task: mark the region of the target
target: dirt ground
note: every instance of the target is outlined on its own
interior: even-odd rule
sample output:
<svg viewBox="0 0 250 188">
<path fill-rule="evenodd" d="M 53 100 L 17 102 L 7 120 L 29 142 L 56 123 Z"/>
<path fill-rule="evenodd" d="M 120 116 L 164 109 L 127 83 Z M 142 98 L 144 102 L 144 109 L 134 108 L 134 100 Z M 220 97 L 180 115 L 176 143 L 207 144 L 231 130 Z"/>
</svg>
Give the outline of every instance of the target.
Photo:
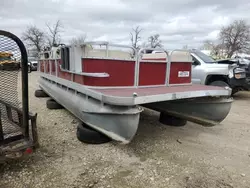
<svg viewBox="0 0 250 188">
<path fill-rule="evenodd" d="M 230 113 L 226 119 L 220 125 L 210 128 L 206 128 L 196 124 L 190 123 L 183 127 L 171 127 L 160 124 L 158 121 L 159 114 L 157 112 L 146 110 L 142 113 L 138 133 L 129 145 L 121 145 L 115 142 L 101 145 L 89 145 L 79 142 L 76 137 L 76 132 L 77 120 L 65 110 L 48 110 L 45 105 L 47 99 L 39 99 L 34 97 L 34 92 L 38 87 L 37 83 L 38 73 L 33 71 L 29 76 L 30 82 L 30 101 L 31 111 L 38 113 L 38 126 L 40 147 L 37 152 L 27 158 L 0 166 L 0 188 L 83 188 L 87 187 L 98 188 L 126 188 L 130 187 L 137 188 L 218 188 L 243 188 L 250 187 L 250 107 L 250 93 L 244 92 L 237 94 Z"/>
</svg>

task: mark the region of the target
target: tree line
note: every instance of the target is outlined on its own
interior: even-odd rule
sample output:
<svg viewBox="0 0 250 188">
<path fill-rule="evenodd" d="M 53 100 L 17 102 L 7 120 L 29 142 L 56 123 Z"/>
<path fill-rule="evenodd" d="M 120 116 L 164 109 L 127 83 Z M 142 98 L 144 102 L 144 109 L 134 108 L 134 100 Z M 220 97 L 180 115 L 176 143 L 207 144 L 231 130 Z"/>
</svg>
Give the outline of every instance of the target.
<svg viewBox="0 0 250 188">
<path fill-rule="evenodd" d="M 46 26 L 44 30 L 37 27 L 38 26 L 32 25 L 28 26 L 26 30 L 23 32 L 22 37 L 28 47 L 29 47 L 38 54 L 38 52 L 41 52 L 44 48 L 48 48 L 55 47 L 61 44 L 61 34 L 63 31 L 63 26 L 61 21 L 57 19 L 57 22 L 53 25 L 46 23 Z M 134 28 L 133 27 L 131 33 L 130 31 L 130 36 L 131 46 L 135 48 L 137 50 L 142 47 L 147 47 L 152 48 L 163 47 L 162 42 L 160 39 L 160 35 L 159 34 L 155 34 L 148 37 L 148 42 L 143 42 L 142 46 L 141 44 L 140 46 L 141 39 L 141 33 L 143 29 L 140 28 L 140 26 L 138 26 Z M 86 33 L 72 38 L 69 42 L 72 45 L 83 44 L 87 37 Z"/>
<path fill-rule="evenodd" d="M 47 49 L 52 47 L 56 47 L 60 45 L 62 41 L 61 38 L 61 34 L 63 31 L 63 25 L 61 21 L 57 20 L 55 24 L 51 25 L 47 23 L 45 25 L 45 29 L 41 29 L 36 26 L 37 25 L 32 25 L 28 26 L 26 30 L 22 33 L 22 39 L 28 47 L 30 47 L 33 52 L 34 50 L 35 54 L 33 55 L 37 56 L 39 52 L 40 52 L 44 49 Z M 86 34 L 71 38 L 70 44 L 80 44 L 84 42 L 86 38 Z"/>
<path fill-rule="evenodd" d="M 234 53 L 250 53 L 250 25 L 246 22 L 248 21 L 244 20 L 240 19 L 241 20 L 236 20 L 231 23 L 227 26 L 222 27 L 219 33 L 219 34 L 218 38 L 214 41 L 208 40 L 204 41 L 204 43 L 203 48 L 212 50 L 212 53 L 217 56 L 223 56 L 229 58 L 231 58 Z"/>
<path fill-rule="evenodd" d="M 202 48 L 207 48 L 212 50 L 215 55 L 218 55 L 222 53 L 227 57 L 231 57 L 235 52 L 241 52 L 250 53 L 250 25 L 244 20 L 236 20 L 228 25 L 221 28 L 219 35 L 217 39 L 213 41 L 209 40 L 204 41 Z M 61 44 L 61 34 L 63 31 L 63 26 L 61 21 L 57 20 L 55 24 L 51 25 L 46 22 L 45 29 L 40 29 L 34 25 L 28 26 L 26 30 L 23 32 L 22 37 L 26 44 L 37 52 L 40 52 L 45 47 L 50 47 L 57 46 Z M 160 34 L 157 33 L 152 35 L 147 38 L 147 41 L 142 41 L 142 34 L 143 29 L 139 26 L 134 27 L 136 28 L 132 28 L 131 32 L 129 33 L 131 46 L 137 50 L 143 47 L 152 48 L 163 48 L 162 40 L 161 42 L 160 38 Z M 69 44 L 81 44 L 86 40 L 87 36 L 86 34 L 82 34 L 82 35 L 74 37 L 70 40 Z M 187 49 L 189 45 L 185 45 L 183 48 Z"/>
</svg>

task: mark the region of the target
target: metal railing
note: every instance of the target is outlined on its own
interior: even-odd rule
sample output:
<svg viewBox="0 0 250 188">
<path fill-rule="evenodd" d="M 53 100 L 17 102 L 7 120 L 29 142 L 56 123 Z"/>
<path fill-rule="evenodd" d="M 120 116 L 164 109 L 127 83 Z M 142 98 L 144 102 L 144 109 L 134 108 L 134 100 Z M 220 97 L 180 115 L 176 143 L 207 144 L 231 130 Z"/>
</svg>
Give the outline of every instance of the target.
<svg viewBox="0 0 250 188">
<path fill-rule="evenodd" d="M 175 49 L 170 52 L 172 53 L 169 53 L 166 49 L 162 48 L 141 48 L 140 50 L 136 50 L 134 47 L 127 45 L 123 45 L 115 44 L 104 41 L 92 41 L 88 42 L 84 42 L 83 44 L 75 45 L 74 46 L 86 47 L 88 45 L 95 45 L 106 46 L 106 58 L 110 58 L 109 57 L 109 52 L 108 54 L 109 48 L 109 47 L 113 47 L 124 48 L 132 49 L 135 56 L 130 58 L 135 59 L 135 68 L 134 83 L 134 87 L 148 87 L 146 86 L 139 86 L 139 81 L 140 67 L 140 63 L 143 62 L 147 62 L 141 58 L 142 53 L 147 50 L 156 51 L 160 51 L 166 54 L 166 71 L 165 84 L 162 84 L 167 86 L 174 85 L 169 83 L 170 77 L 170 72 L 172 60 L 171 59 L 173 54 L 178 51 L 181 52 L 186 52 L 190 54 L 189 50 Z M 69 72 L 71 73 L 73 72 L 68 70 L 60 68 L 61 70 L 65 72 Z M 157 64 L 157 60 L 152 60 L 152 62 L 156 62 Z M 162 62 L 164 62 L 164 60 L 160 60 L 159 63 Z M 64 47 L 71 47 L 66 45 L 65 45 Z M 105 58 L 101 58 L 104 59 L 106 59 Z M 57 60 L 56 63 L 58 63 Z M 101 73 L 104 74 L 106 73 Z"/>
<path fill-rule="evenodd" d="M 137 57 L 140 57 L 137 60 L 137 66 L 138 66 L 136 70 L 137 78 L 136 82 L 136 86 L 139 87 L 139 82 L 140 66 L 140 62 L 144 61 L 141 59 L 141 55 L 143 51 L 148 50 L 161 51 L 166 54 L 166 60 L 165 60 L 167 65 L 166 67 L 166 71 L 165 84 L 163 85 L 168 85 L 169 80 L 168 80 L 170 68 L 171 64 L 170 66 L 171 62 L 169 61 L 170 59 L 169 53 L 164 49 L 162 48 L 143 48 L 139 50 Z M 152 61 L 154 61 L 153 59 Z"/>
</svg>

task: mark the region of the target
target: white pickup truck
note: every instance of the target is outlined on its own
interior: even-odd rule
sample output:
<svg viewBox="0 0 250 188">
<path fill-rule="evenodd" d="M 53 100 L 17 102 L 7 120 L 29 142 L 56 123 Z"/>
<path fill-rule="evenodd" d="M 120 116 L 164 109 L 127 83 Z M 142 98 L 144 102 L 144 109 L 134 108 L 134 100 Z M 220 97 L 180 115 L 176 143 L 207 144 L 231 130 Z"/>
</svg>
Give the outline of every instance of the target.
<svg viewBox="0 0 250 188">
<path fill-rule="evenodd" d="M 250 88 L 250 83 L 248 79 L 247 77 L 246 79 L 246 69 L 240 66 L 238 62 L 239 61 L 227 60 L 215 60 L 198 50 L 191 50 L 190 52 L 193 58 L 192 73 L 192 82 L 207 85 L 223 86 L 227 86 L 231 88 L 232 90 L 232 94 L 234 94 L 239 91 L 242 90 L 249 90 Z"/>
</svg>

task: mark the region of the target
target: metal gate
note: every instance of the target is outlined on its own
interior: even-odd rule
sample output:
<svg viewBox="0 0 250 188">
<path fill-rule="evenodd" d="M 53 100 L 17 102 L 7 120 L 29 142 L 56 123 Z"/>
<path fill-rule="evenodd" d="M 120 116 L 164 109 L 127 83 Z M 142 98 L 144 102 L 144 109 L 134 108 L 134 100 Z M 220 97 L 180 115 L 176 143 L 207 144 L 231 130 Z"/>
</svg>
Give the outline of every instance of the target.
<svg viewBox="0 0 250 188">
<path fill-rule="evenodd" d="M 26 152 L 30 153 L 32 149 L 38 146 L 37 134 L 36 125 L 36 119 L 37 115 L 29 112 L 28 83 L 28 59 L 26 50 L 24 45 L 20 39 L 11 33 L 4 31 L 0 30 L 0 161 L 9 158 L 15 158 L 21 156 Z"/>
</svg>

